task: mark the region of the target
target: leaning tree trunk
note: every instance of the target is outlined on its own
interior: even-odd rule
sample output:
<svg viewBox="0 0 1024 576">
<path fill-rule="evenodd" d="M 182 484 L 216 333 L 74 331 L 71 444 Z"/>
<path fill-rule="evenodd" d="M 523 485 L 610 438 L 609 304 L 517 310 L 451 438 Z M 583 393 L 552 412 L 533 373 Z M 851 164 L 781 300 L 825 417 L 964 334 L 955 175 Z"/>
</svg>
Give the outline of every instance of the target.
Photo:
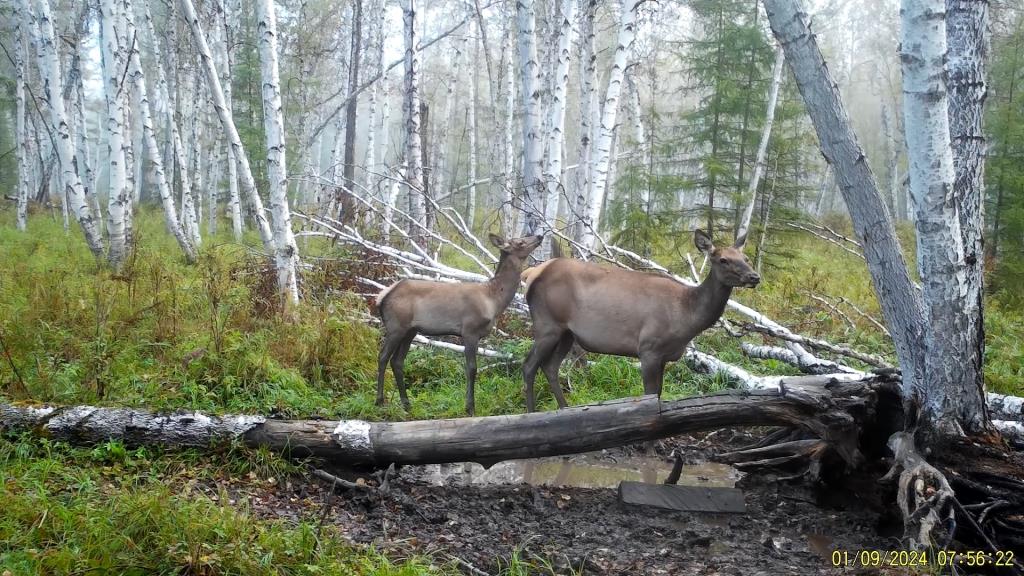
<svg viewBox="0 0 1024 576">
<path fill-rule="evenodd" d="M 15 132 L 18 170 L 16 189 L 16 226 L 18 230 L 25 231 L 27 226 L 27 211 L 29 192 L 29 165 L 31 161 L 30 156 L 29 139 L 26 129 L 25 119 L 27 111 L 26 106 L 25 89 L 26 81 L 24 23 L 29 14 L 21 12 L 23 0 L 16 0 L 13 4 L 13 40 L 14 44 L 13 53 L 15 69 L 15 88 L 16 110 Z"/>
<path fill-rule="evenodd" d="M 274 237 L 266 217 L 262 201 L 258 193 L 246 152 L 242 144 L 233 119 L 226 104 L 223 90 L 204 34 L 191 0 L 178 0 L 188 22 L 196 49 L 206 75 L 214 107 L 217 112 L 227 139 L 231 146 L 238 166 L 242 189 L 250 208 L 264 248 L 267 252 L 275 253 Z"/>
<path fill-rule="evenodd" d="M 782 46 L 778 46 L 776 50 L 771 83 L 769 93 L 765 121 L 755 162 L 755 167 L 749 183 L 746 199 L 748 203 L 737 229 L 736 238 L 745 238 L 748 234 L 755 204 L 759 182 L 765 171 L 765 160 L 773 126 L 779 89 L 782 82 L 783 65 L 785 56 Z"/>
<path fill-rule="evenodd" d="M 824 61 L 814 35 L 810 32 L 808 15 L 798 0 L 765 0 L 765 6 L 774 35 L 785 51 L 785 55 L 816 130 L 822 150 L 848 207 L 855 231 L 863 247 L 865 259 L 888 327 L 892 334 L 902 373 L 905 396 L 910 397 L 923 376 L 922 358 L 918 350 L 920 336 L 925 328 L 922 305 L 907 268 L 892 221 L 887 216 L 885 204 L 850 122 L 836 85 Z"/>
<path fill-rule="evenodd" d="M 417 23 L 418 19 L 416 0 L 405 0 L 403 7 L 404 13 L 405 43 L 405 93 L 404 104 L 405 128 L 405 180 L 411 206 L 410 215 L 414 222 L 426 226 L 426 207 L 421 149 L 419 80 L 420 70 Z M 411 224 L 411 231 L 417 240 L 423 236 L 421 229 L 415 224 Z"/>
<path fill-rule="evenodd" d="M 162 152 L 157 141 L 153 123 L 148 90 L 137 47 L 132 47 L 130 53 L 129 72 L 127 78 L 133 85 L 136 99 L 136 106 L 139 116 L 138 120 L 142 126 L 144 144 L 148 151 L 157 190 L 163 209 L 168 230 L 173 234 L 189 263 L 195 263 L 197 256 L 196 251 L 182 227 L 178 217 L 172 191 L 165 171 Z M 124 0 L 127 31 L 129 37 L 135 37 L 136 33 L 132 9 L 131 0 Z M 158 41 L 156 37 L 150 36 L 149 41 L 154 43 Z"/>
<path fill-rule="evenodd" d="M 593 250 L 596 242 L 596 233 L 600 220 L 606 192 L 609 185 L 608 175 L 611 161 L 612 141 L 617 122 L 617 115 L 625 70 L 635 36 L 636 10 L 639 0 L 622 0 L 618 40 L 608 80 L 608 85 L 603 104 L 599 131 L 594 147 L 593 179 L 588 201 L 583 244 L 588 250 Z"/>
<path fill-rule="evenodd" d="M 947 0 L 946 5 L 946 31 L 948 46 L 946 65 L 948 90 L 948 115 L 955 173 L 952 194 L 958 214 L 964 253 L 963 258 L 966 292 L 962 306 L 965 325 L 960 345 L 967 356 L 962 367 L 965 386 L 977 389 L 970 394 L 967 418 L 978 409 L 973 403 L 985 393 L 982 365 L 984 357 L 983 290 L 983 229 L 985 136 L 983 130 L 983 104 L 987 96 L 986 63 L 989 50 L 988 39 L 988 3 L 981 0 Z"/>
<path fill-rule="evenodd" d="M 954 192 L 955 173 L 950 135 L 949 110 L 943 66 L 947 53 L 945 21 L 939 15 L 945 12 L 945 0 L 903 0 L 901 35 L 905 130 L 907 142 L 911 191 L 916 207 L 917 256 L 924 306 L 924 371 L 915 391 L 921 404 L 925 425 L 942 433 L 959 435 L 965 432 L 979 432 L 987 428 L 979 358 L 975 358 L 981 346 L 979 294 L 972 292 L 969 277 L 975 268 L 965 257 L 964 237 L 961 231 L 961 202 Z M 977 200 L 978 205 L 962 216 L 974 230 L 973 234 L 980 235 L 980 190 L 967 192 L 966 187 L 981 184 L 980 166 L 975 170 L 965 169 L 964 191 Z M 980 102 L 964 98 L 958 102 L 968 112 L 980 113 Z M 964 161 L 979 160 L 967 147 L 962 147 Z M 980 277 L 974 281 L 980 289 Z"/>
<path fill-rule="evenodd" d="M 541 115 L 542 93 L 540 83 L 540 64 L 537 53 L 535 4 L 534 0 L 517 0 L 518 47 L 522 86 L 521 90 L 523 113 L 522 133 L 523 139 L 523 186 L 522 205 L 524 213 L 519 235 L 524 236 L 536 233 L 540 227 L 543 214 L 543 181 L 542 166 L 543 144 L 541 129 Z"/>
<path fill-rule="evenodd" d="M 267 150 L 267 167 L 270 190 L 269 206 L 273 222 L 273 249 L 279 289 L 291 304 L 297 304 L 299 299 L 297 280 L 298 251 L 291 225 L 291 218 L 287 192 L 286 148 L 277 56 L 277 30 L 274 0 L 259 0 L 256 7 L 263 99 L 264 121 Z"/>
<path fill-rule="evenodd" d="M 35 14 L 39 36 L 35 42 L 42 85 L 40 97 L 49 111 L 49 129 L 61 171 L 60 180 L 66 202 L 82 228 L 87 244 L 95 256 L 101 257 L 104 251 L 103 240 L 87 200 L 77 167 L 76 157 L 71 141 L 70 126 L 62 95 L 64 91 L 56 45 L 52 14 L 48 0 L 34 0 Z M 24 14 L 28 15 L 27 0 L 19 0 Z"/>
</svg>

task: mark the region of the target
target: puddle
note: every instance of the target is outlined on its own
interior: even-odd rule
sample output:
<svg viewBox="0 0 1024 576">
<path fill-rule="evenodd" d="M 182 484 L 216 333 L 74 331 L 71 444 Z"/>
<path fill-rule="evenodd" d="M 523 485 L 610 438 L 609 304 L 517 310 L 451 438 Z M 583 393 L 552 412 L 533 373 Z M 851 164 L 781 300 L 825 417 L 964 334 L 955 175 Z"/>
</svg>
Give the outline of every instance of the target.
<svg viewBox="0 0 1024 576">
<path fill-rule="evenodd" d="M 473 485 L 528 484 L 538 486 L 562 486 L 592 488 L 616 488 L 621 481 L 635 481 L 649 483 L 663 483 L 671 471 L 672 464 L 656 458 L 635 457 L 612 460 L 599 454 L 583 454 L 574 456 L 504 461 L 487 469 L 476 463 L 437 464 L 404 468 L 403 474 L 410 474 L 425 482 L 436 485 Z M 692 486 L 733 487 L 743 474 L 727 464 L 708 462 L 683 466 L 679 484 Z"/>
</svg>

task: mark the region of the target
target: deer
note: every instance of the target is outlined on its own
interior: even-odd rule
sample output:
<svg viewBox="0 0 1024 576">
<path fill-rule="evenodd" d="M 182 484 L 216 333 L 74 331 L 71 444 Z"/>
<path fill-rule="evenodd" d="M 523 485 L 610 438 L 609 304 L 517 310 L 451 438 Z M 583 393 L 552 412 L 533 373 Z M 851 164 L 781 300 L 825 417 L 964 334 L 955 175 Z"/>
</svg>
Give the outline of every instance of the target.
<svg viewBox="0 0 1024 576">
<path fill-rule="evenodd" d="M 465 408 L 468 415 L 473 416 L 475 412 L 474 390 L 477 371 L 476 359 L 479 341 L 491 331 L 496 319 L 513 300 L 520 284 L 520 275 L 530 254 L 542 243 L 543 235 L 537 235 L 505 240 L 496 234 L 489 234 L 489 240 L 501 252 L 494 276 L 486 282 L 449 283 L 409 279 L 399 280 L 379 293 L 375 300 L 385 334 L 378 358 L 377 389 L 376 404 L 384 405 L 384 383 L 386 367 L 390 363 L 403 406 L 407 411 L 411 408 L 404 380 L 404 361 L 416 334 L 435 336 L 449 335 L 462 337 L 466 365 L 465 369 L 467 381 Z"/>
<path fill-rule="evenodd" d="M 538 369 L 542 369 L 560 409 L 567 406 L 558 378 L 560 365 L 574 344 L 589 352 L 639 358 L 645 394 L 661 394 L 664 371 L 667 362 L 678 360 L 692 339 L 716 323 L 722 315 L 734 288 L 758 286 L 761 279 L 742 251 L 746 238 L 744 233 L 732 246 L 716 247 L 707 233 L 699 229 L 693 234 L 696 247 L 708 257 L 711 267 L 709 275 L 699 286 L 686 286 L 667 276 L 600 265 L 567 258 L 553 258 L 522 273 L 533 326 L 534 343 L 523 365 L 526 406 L 528 413 L 535 410 L 534 383 Z"/>
</svg>

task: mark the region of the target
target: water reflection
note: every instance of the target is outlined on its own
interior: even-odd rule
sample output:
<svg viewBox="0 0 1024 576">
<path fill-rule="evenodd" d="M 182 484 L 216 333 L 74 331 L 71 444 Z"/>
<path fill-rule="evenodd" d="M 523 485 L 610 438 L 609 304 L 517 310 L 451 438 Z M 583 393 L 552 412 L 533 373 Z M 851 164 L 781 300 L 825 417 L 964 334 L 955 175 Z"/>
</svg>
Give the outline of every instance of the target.
<svg viewBox="0 0 1024 576">
<path fill-rule="evenodd" d="M 436 485 L 507 484 L 523 483 L 540 486 L 565 486 L 595 488 L 616 488 L 621 481 L 638 481 L 648 483 L 662 483 L 671 471 L 671 464 L 656 458 L 635 457 L 612 460 L 596 455 L 584 454 L 568 457 L 545 458 L 507 461 L 486 469 L 475 463 L 440 464 L 420 466 L 402 473 L 418 476 L 422 481 Z M 725 464 L 707 462 L 693 465 L 684 465 L 679 484 L 695 486 L 720 487 L 733 487 L 742 474 L 734 468 Z"/>
</svg>

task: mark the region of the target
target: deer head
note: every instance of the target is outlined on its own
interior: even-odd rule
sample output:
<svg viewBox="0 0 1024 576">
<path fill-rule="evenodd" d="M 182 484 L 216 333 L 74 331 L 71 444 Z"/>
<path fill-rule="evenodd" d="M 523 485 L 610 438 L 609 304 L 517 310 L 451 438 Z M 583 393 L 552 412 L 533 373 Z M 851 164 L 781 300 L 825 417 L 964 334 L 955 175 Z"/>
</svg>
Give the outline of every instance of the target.
<svg viewBox="0 0 1024 576">
<path fill-rule="evenodd" d="M 694 240 L 696 247 L 707 256 L 712 267 L 712 272 L 721 284 L 731 287 L 756 287 L 761 280 L 760 276 L 751 266 L 749 261 L 742 250 L 746 240 L 745 234 L 738 238 L 733 246 L 719 247 L 714 246 L 711 237 L 701 229 L 695 231 Z"/>
<path fill-rule="evenodd" d="M 491 233 L 489 237 L 490 242 L 501 252 L 503 261 L 507 258 L 512 258 L 519 262 L 523 261 L 540 245 L 543 240 L 543 235 L 536 235 L 510 239 L 506 241 L 501 236 Z"/>
</svg>

